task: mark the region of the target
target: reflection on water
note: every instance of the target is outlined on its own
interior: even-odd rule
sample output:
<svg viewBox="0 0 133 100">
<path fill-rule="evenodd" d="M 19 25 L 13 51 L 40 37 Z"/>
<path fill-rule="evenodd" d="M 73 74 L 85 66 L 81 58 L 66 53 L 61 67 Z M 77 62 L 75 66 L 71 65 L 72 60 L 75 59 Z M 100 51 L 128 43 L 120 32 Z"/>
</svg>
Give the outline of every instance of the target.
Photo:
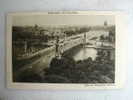
<svg viewBox="0 0 133 100">
<path fill-rule="evenodd" d="M 91 57 L 94 61 L 97 55 L 97 50 L 93 48 L 83 48 L 81 49 L 75 54 L 73 58 L 77 61 L 79 60 L 83 60 L 89 58 L 87 57 Z"/>
</svg>

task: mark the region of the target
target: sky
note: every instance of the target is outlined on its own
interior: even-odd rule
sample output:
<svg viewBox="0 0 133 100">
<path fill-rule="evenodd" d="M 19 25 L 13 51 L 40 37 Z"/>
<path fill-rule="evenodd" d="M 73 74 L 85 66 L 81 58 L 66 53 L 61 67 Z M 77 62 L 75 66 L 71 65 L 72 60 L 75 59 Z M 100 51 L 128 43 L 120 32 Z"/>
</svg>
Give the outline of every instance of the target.
<svg viewBox="0 0 133 100">
<path fill-rule="evenodd" d="M 41 26 L 42 25 L 84 25 L 93 26 L 100 25 L 104 25 L 104 21 L 108 21 L 106 22 L 110 25 L 114 25 L 115 23 L 115 16 L 111 15 L 23 15 L 25 16 L 21 15 L 22 16 L 18 15 L 20 16 L 13 16 L 12 25 L 15 26 L 23 26 L 27 25 L 28 26 L 32 26 L 36 24 Z"/>
</svg>

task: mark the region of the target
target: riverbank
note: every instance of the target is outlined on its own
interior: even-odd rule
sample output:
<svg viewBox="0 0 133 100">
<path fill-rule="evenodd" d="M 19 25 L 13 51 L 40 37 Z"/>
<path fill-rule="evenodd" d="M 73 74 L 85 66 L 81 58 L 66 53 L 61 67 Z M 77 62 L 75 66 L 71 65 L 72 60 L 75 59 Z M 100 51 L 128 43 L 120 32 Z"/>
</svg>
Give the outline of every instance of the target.
<svg viewBox="0 0 133 100">
<path fill-rule="evenodd" d="M 45 72 L 45 74 L 43 78 L 42 77 L 42 82 L 51 83 L 92 83 L 114 83 L 115 79 L 115 64 L 113 63 L 116 63 L 112 60 L 106 59 L 108 58 L 107 56 L 105 57 L 104 53 L 98 52 L 98 55 L 96 59 L 94 60 L 93 61 L 91 57 L 88 57 L 88 59 L 77 61 L 76 61 L 68 56 L 69 57 L 63 57 L 60 59 L 54 58 L 52 59 L 50 67 L 48 69 L 44 70 Z"/>
</svg>

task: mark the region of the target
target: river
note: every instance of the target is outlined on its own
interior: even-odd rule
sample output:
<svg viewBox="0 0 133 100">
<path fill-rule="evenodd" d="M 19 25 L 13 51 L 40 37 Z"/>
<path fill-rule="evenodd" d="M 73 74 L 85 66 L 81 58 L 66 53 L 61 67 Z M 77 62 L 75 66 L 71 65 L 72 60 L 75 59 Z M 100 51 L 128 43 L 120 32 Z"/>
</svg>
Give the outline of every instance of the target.
<svg viewBox="0 0 133 100">
<path fill-rule="evenodd" d="M 97 50 L 93 48 L 80 48 L 78 52 L 76 52 L 76 55 L 75 53 L 73 57 L 75 61 L 87 59 L 89 57 L 93 58 L 92 59 L 92 60 L 96 60 L 95 59 L 97 56 Z"/>
</svg>

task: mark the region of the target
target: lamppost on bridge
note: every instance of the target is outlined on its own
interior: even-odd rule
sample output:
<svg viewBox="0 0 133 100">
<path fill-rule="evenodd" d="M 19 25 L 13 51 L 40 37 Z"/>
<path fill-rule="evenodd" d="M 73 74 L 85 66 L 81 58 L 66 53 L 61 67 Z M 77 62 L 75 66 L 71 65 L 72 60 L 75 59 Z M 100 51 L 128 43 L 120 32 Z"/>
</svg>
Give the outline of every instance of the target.
<svg viewBox="0 0 133 100">
<path fill-rule="evenodd" d="M 55 57 L 60 58 L 61 58 L 60 49 L 60 47 L 59 40 L 60 42 L 59 37 L 58 35 L 56 39 L 55 50 Z"/>
<path fill-rule="evenodd" d="M 86 43 L 86 36 L 87 38 L 86 33 L 84 33 L 83 42 L 83 47 L 85 47 Z"/>
</svg>

